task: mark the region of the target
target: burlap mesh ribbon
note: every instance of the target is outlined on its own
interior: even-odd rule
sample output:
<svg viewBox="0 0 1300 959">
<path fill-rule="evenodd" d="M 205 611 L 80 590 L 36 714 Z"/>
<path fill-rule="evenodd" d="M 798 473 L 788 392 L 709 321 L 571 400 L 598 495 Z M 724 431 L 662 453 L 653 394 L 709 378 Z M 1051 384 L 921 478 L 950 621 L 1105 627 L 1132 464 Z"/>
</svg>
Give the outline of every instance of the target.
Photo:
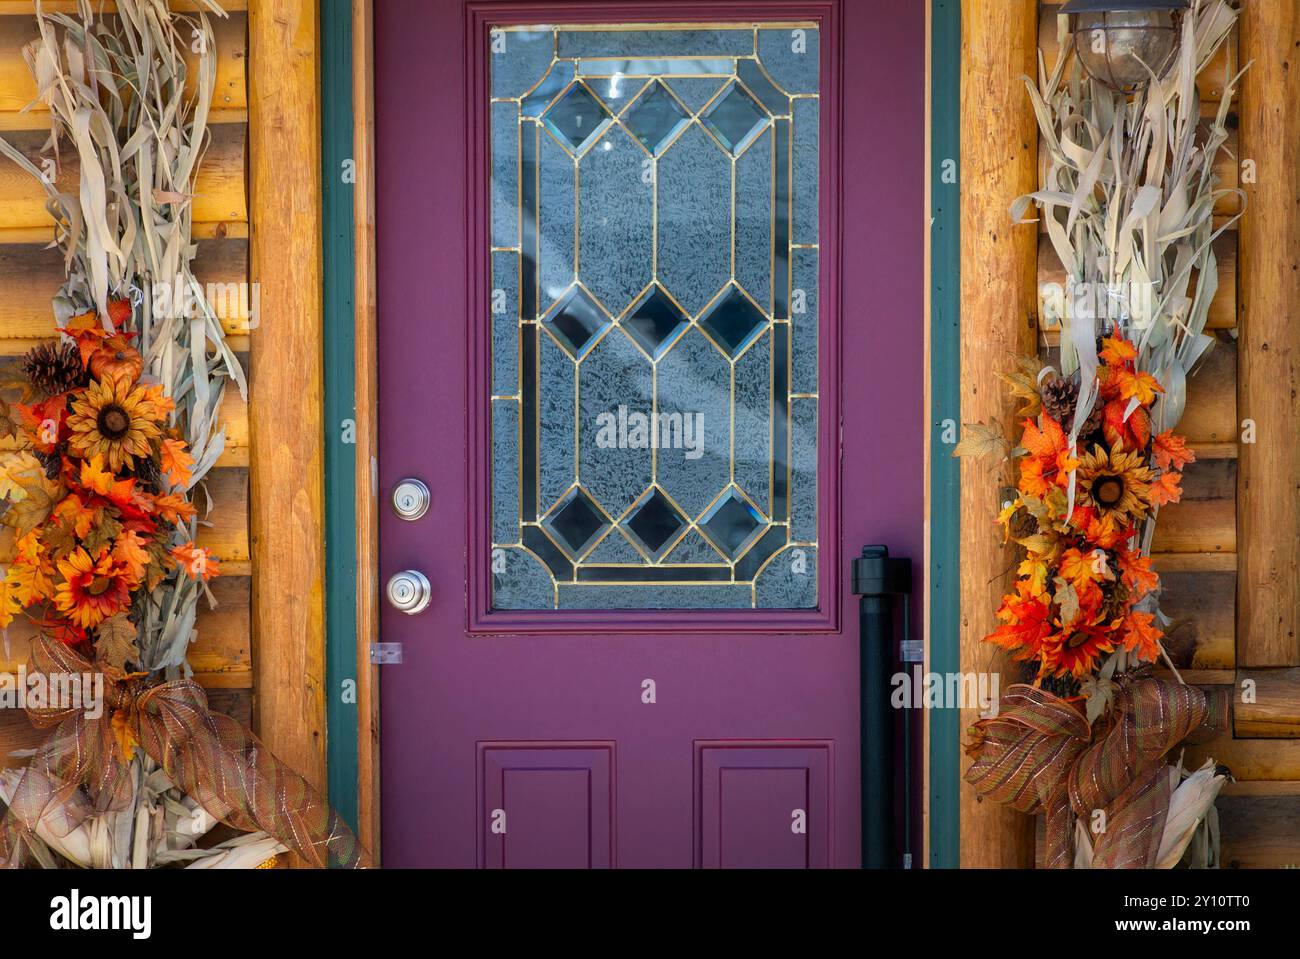
<svg viewBox="0 0 1300 959">
<path fill-rule="evenodd" d="M 1169 769 L 1161 760 L 1168 751 L 1200 728 L 1226 726 L 1227 698 L 1201 689 L 1148 677 L 1120 680 L 1110 717 L 1093 728 L 1073 705 L 1049 692 L 1027 685 L 1012 685 L 1002 697 L 998 716 L 974 723 L 966 750 L 974 759 L 964 777 L 981 795 L 1031 815 L 1043 811 L 1046 822 L 1046 865 L 1050 868 L 1070 868 L 1073 858 L 1073 816 L 1090 823 L 1095 810 L 1103 810 L 1105 829 L 1096 836 L 1092 864 L 1095 868 L 1150 868 L 1155 864 L 1171 796 Z"/>
<path fill-rule="evenodd" d="M 34 726 L 53 729 L 26 768 L 0 825 L 0 864 L 12 867 L 24 865 L 26 839 L 43 817 L 84 788 L 91 811 L 100 812 L 123 808 L 131 799 L 132 779 L 120 745 L 128 729 L 140 748 L 160 766 L 172 783 L 200 804 L 213 817 L 243 831 L 263 830 L 297 852 L 315 867 L 364 867 L 368 858 L 352 832 L 310 784 L 270 752 L 251 731 L 232 718 L 210 710 L 202 688 L 189 680 L 150 685 L 133 678 L 113 679 L 105 675 L 103 711 L 92 719 L 83 703 L 27 710 Z M 49 676 L 91 674 L 98 670 L 70 647 L 42 636 L 33 643 L 28 670 Z M 64 821 L 68 829 L 78 824 Z"/>
</svg>

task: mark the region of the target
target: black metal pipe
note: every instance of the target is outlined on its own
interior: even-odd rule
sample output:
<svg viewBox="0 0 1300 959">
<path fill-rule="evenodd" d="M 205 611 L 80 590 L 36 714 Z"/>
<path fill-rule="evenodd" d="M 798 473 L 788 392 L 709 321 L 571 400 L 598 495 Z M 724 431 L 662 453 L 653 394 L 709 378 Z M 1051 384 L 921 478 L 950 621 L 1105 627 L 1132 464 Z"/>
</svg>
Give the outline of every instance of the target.
<svg viewBox="0 0 1300 959">
<path fill-rule="evenodd" d="M 862 823 L 862 868 L 888 868 L 894 865 L 894 797 L 895 793 L 893 712 L 890 703 L 890 689 L 894 663 L 895 641 L 893 607 L 897 595 L 910 593 L 910 562 L 904 558 L 890 558 L 886 546 L 864 546 L 862 557 L 852 562 L 853 592 L 860 596 L 860 695 Z"/>
</svg>

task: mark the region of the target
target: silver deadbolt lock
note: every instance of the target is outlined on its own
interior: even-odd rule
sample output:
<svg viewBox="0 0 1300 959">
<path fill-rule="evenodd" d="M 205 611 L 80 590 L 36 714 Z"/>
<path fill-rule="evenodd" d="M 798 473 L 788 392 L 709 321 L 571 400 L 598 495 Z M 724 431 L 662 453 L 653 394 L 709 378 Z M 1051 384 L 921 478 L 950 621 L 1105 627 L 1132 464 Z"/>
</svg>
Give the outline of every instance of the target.
<svg viewBox="0 0 1300 959">
<path fill-rule="evenodd" d="M 386 591 L 389 603 L 396 609 L 409 615 L 418 614 L 428 607 L 431 599 L 431 584 L 425 575 L 417 570 L 404 570 L 393 575 L 388 581 Z"/>
<path fill-rule="evenodd" d="M 430 503 L 430 490 L 421 480 L 413 478 L 407 478 L 400 481 L 393 491 L 391 501 L 395 514 L 403 520 L 414 521 L 425 515 Z"/>
</svg>

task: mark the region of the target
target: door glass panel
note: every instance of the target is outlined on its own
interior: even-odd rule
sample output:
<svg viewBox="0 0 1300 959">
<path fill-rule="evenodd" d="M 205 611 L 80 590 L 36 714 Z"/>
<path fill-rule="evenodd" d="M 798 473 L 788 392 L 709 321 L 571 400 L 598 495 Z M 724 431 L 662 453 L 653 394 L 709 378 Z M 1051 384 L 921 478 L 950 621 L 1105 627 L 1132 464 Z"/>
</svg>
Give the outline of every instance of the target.
<svg viewBox="0 0 1300 959">
<path fill-rule="evenodd" d="M 813 23 L 512 27 L 491 31 L 490 46 L 493 606 L 498 609 L 812 608 L 817 605 L 818 247 L 819 36 Z"/>
</svg>

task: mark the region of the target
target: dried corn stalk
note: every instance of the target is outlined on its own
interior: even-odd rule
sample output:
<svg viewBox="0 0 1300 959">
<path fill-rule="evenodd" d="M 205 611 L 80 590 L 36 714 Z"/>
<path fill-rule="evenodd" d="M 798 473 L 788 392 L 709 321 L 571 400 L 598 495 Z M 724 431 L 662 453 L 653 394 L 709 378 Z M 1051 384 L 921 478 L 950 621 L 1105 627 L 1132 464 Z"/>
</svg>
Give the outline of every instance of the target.
<svg viewBox="0 0 1300 959">
<path fill-rule="evenodd" d="M 1178 58 L 1130 98 L 1087 76 L 1075 55 L 1067 17 L 1060 17 L 1060 56 L 1049 75 L 1040 50 L 1038 79 L 1025 78 L 1047 152 L 1039 191 L 1015 199 L 1009 211 L 1017 223 L 1038 222 L 1025 216 L 1031 205 L 1038 207 L 1048 236 L 1067 274 L 1066 295 L 1059 303 L 1045 301 L 1045 318 L 1061 322 L 1060 371 L 1079 385 L 1070 441 L 1073 448 L 1098 396 L 1098 336 L 1118 333 L 1138 346 L 1137 370 L 1151 373 L 1165 389 L 1152 411 L 1153 433 L 1175 428 L 1185 408 L 1187 377 L 1215 340 L 1203 331 L 1219 280 L 1212 242 L 1239 219 L 1240 213 L 1215 226 L 1214 206 L 1221 197 L 1243 191 L 1220 188 L 1212 167 L 1227 138 L 1227 114 L 1242 71 L 1225 75 L 1219 107 L 1211 118 L 1203 117 L 1195 80 L 1233 29 L 1238 13 L 1228 0 L 1194 0 L 1184 16 Z M 1194 865 L 1217 865 L 1217 817 L 1212 803 L 1226 778 L 1211 763 L 1191 775 L 1170 766 L 1172 800 L 1158 857 L 1160 867 L 1170 868 L 1185 857 Z M 1093 855 L 1086 827 L 1076 822 L 1076 868 L 1089 868 Z M 1074 309 L 1076 291 L 1103 291 L 1101 309 Z M 1141 551 L 1149 555 L 1158 509 L 1152 509 L 1141 530 Z M 1106 665 L 1105 677 L 1127 665 L 1122 649 Z M 1155 592 L 1145 602 L 1166 626 Z M 1074 474 L 1070 474 L 1069 508 L 1074 507 Z M 1134 398 L 1125 416 L 1139 404 Z"/>
<path fill-rule="evenodd" d="M 49 176 L 1 137 L 0 151 L 38 180 L 48 192 L 47 207 L 56 224 L 56 243 L 64 254 L 66 279 L 52 302 L 56 324 L 61 329 L 73 315 L 94 309 L 110 329 L 109 299 L 128 298 L 134 307 L 129 327 L 137 333 L 149 380 L 160 383 L 177 404 L 171 424 L 179 428 L 195 458 L 190 489 L 200 483 L 224 450 L 225 434 L 217 419 L 228 379 L 247 395 L 244 372 L 225 340 L 221 323 L 193 273 L 192 203 L 197 172 L 209 139 L 207 120 L 216 77 L 215 41 L 209 17 L 227 15 L 215 1 L 201 0 L 196 15 L 171 13 L 164 0 L 116 0 L 117 16 L 97 18 L 88 0 L 79 0 L 77 17 L 43 11 L 39 0 L 35 3 L 40 36 L 23 51 L 50 119 L 50 136 L 44 148 L 57 167 L 63 151 L 74 150 L 81 171 L 76 195 L 60 191 L 56 176 Z M 53 822 L 41 836 L 50 850 L 82 865 L 140 867 L 207 855 L 188 851 L 200 833 L 177 833 L 183 820 L 191 831 L 201 810 L 137 757 L 135 801 L 123 811 L 89 818 L 70 831 Z M 141 664 L 171 679 L 192 674 L 185 654 L 194 637 L 198 595 L 208 587 L 176 572 L 150 594 L 139 628 Z M 240 865 L 257 854 L 264 860 L 283 847 L 263 836 L 221 852 L 221 863 Z M 182 52 L 192 53 L 196 67 L 192 77 Z M 6 774 L 0 781 L 0 799 L 11 785 Z M 66 825 L 81 818 L 62 810 Z M 189 532 L 193 540 L 200 520 L 194 519 Z"/>
</svg>

